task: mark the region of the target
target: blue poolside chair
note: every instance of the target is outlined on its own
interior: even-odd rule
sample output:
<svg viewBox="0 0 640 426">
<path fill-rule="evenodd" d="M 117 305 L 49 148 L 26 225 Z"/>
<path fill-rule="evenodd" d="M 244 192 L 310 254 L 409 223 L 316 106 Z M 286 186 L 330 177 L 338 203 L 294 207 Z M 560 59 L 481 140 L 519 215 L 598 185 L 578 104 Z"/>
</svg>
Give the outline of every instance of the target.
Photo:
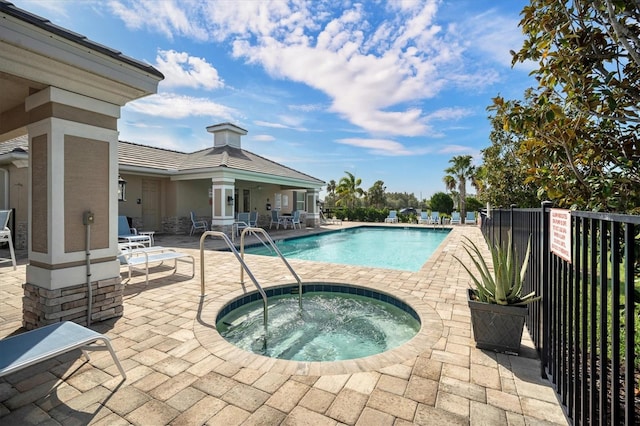
<svg viewBox="0 0 640 426">
<path fill-rule="evenodd" d="M 236 235 L 239 235 L 242 231 L 244 229 L 250 227 L 249 222 L 250 224 L 250 213 L 248 212 L 244 212 L 242 213 L 238 213 L 237 219 L 235 223 L 234 224 L 235 230 Z"/>
<path fill-rule="evenodd" d="M 452 214 L 450 224 L 461 224 L 461 219 L 460 212 L 454 211 Z"/>
<path fill-rule="evenodd" d="M 151 247 L 151 239 L 149 235 L 138 235 L 137 230 L 134 228 L 130 227 L 126 216 L 118 216 L 118 240 L 125 240 L 129 243 L 138 243 L 145 244 Z"/>
<path fill-rule="evenodd" d="M 10 374 L 33 365 L 72 351 L 76 349 L 81 349 L 85 357 L 89 359 L 88 351 L 97 350 L 108 350 L 123 379 L 126 379 L 126 374 L 116 355 L 108 337 L 76 323 L 66 321 L 48 325 L 43 327 L 5 338 L 0 341 L 0 377 Z M 95 343 L 99 341 L 103 342 L 102 346 Z"/>
<path fill-rule="evenodd" d="M 276 229 L 278 229 L 281 224 L 286 230 L 287 222 L 288 222 L 286 218 L 281 216 L 280 217 L 279 210 L 272 210 L 271 213 L 271 220 L 270 224 L 269 229 L 273 226 L 271 225 L 276 224 Z"/>
<path fill-rule="evenodd" d="M 477 224 L 477 222 L 475 212 L 467 212 L 465 220 L 465 224 Z"/>
<path fill-rule="evenodd" d="M 435 224 L 433 225 L 440 224 L 440 219 L 439 212 L 437 211 L 432 211 L 429 221 L 430 224 Z"/>
<path fill-rule="evenodd" d="M 250 212 L 249 221 L 248 223 L 250 227 L 257 227 L 258 221 L 258 212 L 254 210 L 255 211 Z"/>
<path fill-rule="evenodd" d="M 299 229 L 301 229 L 300 211 L 299 210 L 295 210 L 297 211 L 294 211 L 290 221 L 291 224 L 293 229 L 295 229 L 297 223 Z"/>
<path fill-rule="evenodd" d="M 420 216 L 418 219 L 418 224 L 428 224 L 430 219 L 428 213 L 429 212 L 421 212 Z"/>
<path fill-rule="evenodd" d="M 386 218 L 385 219 L 385 223 L 398 223 L 397 211 L 396 210 L 392 210 L 389 212 L 389 216 Z"/>
</svg>

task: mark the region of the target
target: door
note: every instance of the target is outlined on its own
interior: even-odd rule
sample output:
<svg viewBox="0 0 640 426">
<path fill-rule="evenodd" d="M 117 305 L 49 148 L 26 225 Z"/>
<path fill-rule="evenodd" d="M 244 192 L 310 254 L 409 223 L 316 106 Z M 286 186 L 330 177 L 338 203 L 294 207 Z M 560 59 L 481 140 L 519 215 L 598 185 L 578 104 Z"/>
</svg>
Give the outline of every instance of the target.
<svg viewBox="0 0 640 426">
<path fill-rule="evenodd" d="M 159 181 L 151 179 L 142 179 L 142 209 L 143 231 L 159 231 L 160 225 L 160 188 Z"/>
</svg>

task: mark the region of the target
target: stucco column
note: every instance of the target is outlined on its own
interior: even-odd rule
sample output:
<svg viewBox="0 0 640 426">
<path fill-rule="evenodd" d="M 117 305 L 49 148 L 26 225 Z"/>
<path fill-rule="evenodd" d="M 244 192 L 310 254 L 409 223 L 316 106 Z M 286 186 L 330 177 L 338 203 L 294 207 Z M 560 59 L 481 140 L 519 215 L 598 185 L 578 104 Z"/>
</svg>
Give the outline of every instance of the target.
<svg viewBox="0 0 640 426">
<path fill-rule="evenodd" d="M 212 180 L 212 220 L 211 229 L 226 232 L 230 232 L 235 219 L 234 214 L 234 203 L 236 202 L 234 194 L 235 190 L 235 179 L 227 177 L 214 177 Z"/>
<path fill-rule="evenodd" d="M 318 204 L 319 196 L 319 190 L 317 189 L 307 190 L 305 195 L 307 208 L 308 210 L 306 220 L 306 226 L 313 227 L 317 227 L 320 223 L 319 208 Z"/>
<path fill-rule="evenodd" d="M 91 321 L 105 319 L 122 315 L 122 288 L 117 259 L 117 209 L 118 141 L 117 122 L 120 112 L 119 106 L 52 87 L 27 97 L 25 107 L 29 117 L 29 197 L 28 264 L 23 305 L 23 325 L 29 329 L 64 320 L 86 324 L 88 308 L 91 304 Z M 85 226 L 84 212 L 91 212 L 94 222 Z"/>
</svg>

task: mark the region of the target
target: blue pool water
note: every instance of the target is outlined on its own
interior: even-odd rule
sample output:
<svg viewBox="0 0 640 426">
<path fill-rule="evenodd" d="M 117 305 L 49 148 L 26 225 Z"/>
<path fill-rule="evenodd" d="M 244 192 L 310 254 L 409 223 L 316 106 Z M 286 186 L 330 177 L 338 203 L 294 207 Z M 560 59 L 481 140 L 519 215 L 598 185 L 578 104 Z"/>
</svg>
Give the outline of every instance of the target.
<svg viewBox="0 0 640 426">
<path fill-rule="evenodd" d="M 277 241 L 276 245 L 283 255 L 288 258 L 353 265 L 375 267 L 416 272 L 420 269 L 448 234 L 449 229 L 438 229 L 371 227 L 357 227 L 329 233 Z M 260 245 L 246 248 L 244 253 L 251 254 L 276 256 L 272 249 Z"/>
</svg>

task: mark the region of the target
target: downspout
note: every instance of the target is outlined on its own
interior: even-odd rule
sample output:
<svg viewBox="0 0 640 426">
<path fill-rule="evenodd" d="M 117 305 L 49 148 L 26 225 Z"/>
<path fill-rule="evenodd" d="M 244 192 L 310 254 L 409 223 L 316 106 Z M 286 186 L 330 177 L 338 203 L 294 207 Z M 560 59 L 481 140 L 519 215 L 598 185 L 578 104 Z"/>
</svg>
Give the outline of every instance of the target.
<svg viewBox="0 0 640 426">
<path fill-rule="evenodd" d="M 91 273 L 90 248 L 90 231 L 91 225 L 94 221 L 94 217 L 93 213 L 89 211 L 85 211 L 83 214 L 83 222 L 85 226 L 85 230 L 86 240 L 85 244 L 86 250 L 86 266 L 87 288 L 88 300 L 87 307 L 87 326 L 91 326 L 92 298 Z"/>
</svg>

